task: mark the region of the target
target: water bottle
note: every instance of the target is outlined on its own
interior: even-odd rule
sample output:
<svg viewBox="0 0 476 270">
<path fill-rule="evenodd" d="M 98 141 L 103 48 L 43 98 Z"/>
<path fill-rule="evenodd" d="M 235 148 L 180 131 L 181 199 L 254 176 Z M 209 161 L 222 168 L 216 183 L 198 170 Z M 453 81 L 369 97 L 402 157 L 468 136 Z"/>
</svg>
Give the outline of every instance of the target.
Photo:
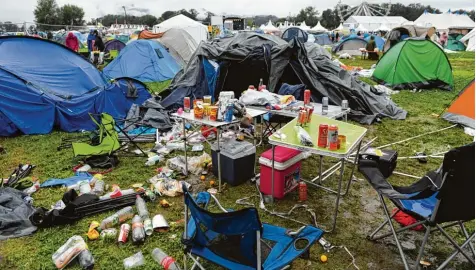
<svg viewBox="0 0 476 270">
<path fill-rule="evenodd" d="M 136 195 L 136 201 L 135 203 L 138 214 L 143 220 L 149 218 L 149 213 L 147 209 L 147 206 L 145 201 L 140 195 Z"/>
<path fill-rule="evenodd" d="M 102 221 L 100 226 L 102 230 L 109 228 L 110 228 L 127 220 L 131 218 L 132 218 L 134 212 L 132 207 L 131 206 L 127 206 L 114 214 L 108 217 Z"/>
<path fill-rule="evenodd" d="M 99 179 L 95 182 L 92 192 L 93 193 L 99 196 L 100 195 L 103 193 L 104 193 L 104 188 L 105 184 L 103 180 Z"/>
<path fill-rule="evenodd" d="M 148 158 L 147 162 L 144 164 L 147 166 L 152 166 L 159 162 L 160 162 L 160 161 L 163 157 L 159 155 L 155 155 L 153 156 Z"/>
<path fill-rule="evenodd" d="M 90 170 L 91 170 L 91 166 L 87 164 L 84 165 L 76 170 L 76 172 L 86 172 Z"/>
<path fill-rule="evenodd" d="M 82 268 L 83 269 L 90 270 L 94 268 L 94 258 L 91 253 L 87 248 L 86 250 L 82 251 L 78 256 L 78 260 L 80 265 Z"/>
<path fill-rule="evenodd" d="M 144 241 L 145 237 L 144 225 L 143 225 L 141 217 L 139 215 L 135 215 L 133 219 L 132 220 L 132 239 L 133 243 L 141 243 Z"/>
<path fill-rule="evenodd" d="M 180 270 L 179 266 L 177 264 L 173 258 L 169 256 L 159 248 L 155 248 L 152 252 L 152 256 L 156 262 L 160 264 L 165 270 Z"/>
</svg>

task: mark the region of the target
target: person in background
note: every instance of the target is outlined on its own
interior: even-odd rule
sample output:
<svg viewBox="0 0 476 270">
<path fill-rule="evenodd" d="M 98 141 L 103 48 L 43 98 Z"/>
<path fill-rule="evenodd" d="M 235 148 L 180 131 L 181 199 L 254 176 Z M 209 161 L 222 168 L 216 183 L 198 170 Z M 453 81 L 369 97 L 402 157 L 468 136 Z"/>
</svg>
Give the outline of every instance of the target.
<svg viewBox="0 0 476 270">
<path fill-rule="evenodd" d="M 335 34 L 333 30 L 331 33 L 331 40 L 333 44 L 335 40 Z"/>
<path fill-rule="evenodd" d="M 443 32 L 440 37 L 440 43 L 443 47 L 446 45 L 448 38 L 448 34 L 447 36 L 446 32 Z"/>
<path fill-rule="evenodd" d="M 336 32 L 335 38 L 335 42 L 338 42 L 339 40 L 339 32 Z"/>
<path fill-rule="evenodd" d="M 89 33 L 87 39 L 87 43 L 88 51 L 89 53 L 94 50 L 93 49 L 94 44 L 93 43 L 95 39 L 94 31 L 92 28 Z"/>
<path fill-rule="evenodd" d="M 378 54 L 375 50 L 376 49 L 376 45 L 374 36 L 371 36 L 369 42 L 367 43 L 366 48 L 365 48 L 368 54 L 368 59 L 371 60 L 377 60 L 379 59 L 379 55 Z"/>
<path fill-rule="evenodd" d="M 93 32 L 95 37 L 94 44 L 95 49 L 103 53 L 105 48 L 104 43 L 97 30 L 93 30 L 95 31 Z"/>
<path fill-rule="evenodd" d="M 72 50 L 76 52 L 80 51 L 79 50 L 79 41 L 77 37 L 71 32 L 69 32 L 66 38 L 65 45 Z"/>
<path fill-rule="evenodd" d="M 47 38 L 48 40 L 52 40 L 53 39 L 53 35 L 49 30 L 47 33 Z"/>
</svg>

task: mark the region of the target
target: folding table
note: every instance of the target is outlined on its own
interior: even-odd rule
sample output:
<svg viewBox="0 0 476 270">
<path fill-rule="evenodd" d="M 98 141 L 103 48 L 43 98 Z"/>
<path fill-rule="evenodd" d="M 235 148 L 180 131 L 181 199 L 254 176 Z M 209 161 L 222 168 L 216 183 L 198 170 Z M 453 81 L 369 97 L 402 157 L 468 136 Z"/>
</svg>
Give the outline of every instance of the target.
<svg viewBox="0 0 476 270">
<path fill-rule="evenodd" d="M 331 232 L 335 230 L 340 197 L 346 195 L 348 192 L 357 160 L 353 161 L 351 174 L 347 184 L 346 192 L 342 195 L 341 191 L 346 159 L 356 150 L 358 154 L 362 140 L 368 130 L 362 127 L 341 121 L 336 120 L 317 115 L 313 115 L 310 123 L 304 128 L 309 134 L 314 145 L 313 147 L 305 146 L 301 145 L 296 134 L 295 127 L 298 123 L 296 118 L 284 126 L 275 133 L 269 137 L 269 142 L 272 146 L 272 171 L 271 176 L 272 192 L 274 192 L 274 158 L 275 146 L 282 146 L 308 152 L 312 154 L 320 156 L 319 175 L 313 179 L 308 181 L 301 179 L 304 182 L 316 187 L 321 188 L 336 195 L 335 207 L 333 220 Z M 346 136 L 346 145 L 337 150 L 332 151 L 327 148 L 321 148 L 317 146 L 319 128 L 319 124 L 338 125 L 338 133 Z M 334 174 L 340 168 L 340 172 L 338 186 L 338 190 L 333 190 L 322 185 L 322 181 Z M 330 157 L 339 159 L 341 161 L 324 172 L 322 170 L 322 157 Z"/>
<path fill-rule="evenodd" d="M 209 126 L 211 129 L 216 128 L 217 132 L 217 158 L 219 191 L 221 191 L 222 182 L 221 173 L 220 148 L 220 138 L 221 130 L 228 126 L 239 124 L 240 120 L 235 118 L 232 122 L 227 122 L 219 120 L 215 121 L 211 121 L 206 118 L 199 119 L 194 116 L 193 109 L 189 112 L 184 112 L 181 114 L 173 113 L 172 116 L 182 119 L 183 133 L 186 134 L 186 122 L 196 124 L 200 126 Z M 260 116 L 266 113 L 266 112 L 249 108 L 247 106 L 246 113 L 253 118 Z M 183 136 L 184 143 L 185 147 L 185 161 L 186 171 L 188 174 L 187 153 L 187 136 Z M 211 145 L 211 143 L 207 140 L 205 141 Z M 256 137 L 254 140 L 256 146 Z"/>
</svg>

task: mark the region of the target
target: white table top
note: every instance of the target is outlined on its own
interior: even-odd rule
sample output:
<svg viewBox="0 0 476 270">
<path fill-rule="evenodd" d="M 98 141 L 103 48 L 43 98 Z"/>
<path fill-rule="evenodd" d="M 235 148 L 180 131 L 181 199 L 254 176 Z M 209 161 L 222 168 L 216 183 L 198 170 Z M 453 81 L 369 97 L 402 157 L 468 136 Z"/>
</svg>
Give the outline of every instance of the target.
<svg viewBox="0 0 476 270">
<path fill-rule="evenodd" d="M 237 123 L 241 122 L 239 121 L 241 120 L 235 118 L 232 122 L 227 122 L 220 120 L 215 121 L 211 121 L 207 118 L 199 119 L 194 117 L 194 114 L 192 109 L 189 113 L 185 112 L 181 114 L 173 113 L 172 116 L 186 120 L 190 122 L 193 122 L 213 127 L 220 127 Z M 256 117 L 267 113 L 267 111 L 259 110 L 247 107 L 246 109 L 246 113 L 252 117 Z"/>
<path fill-rule="evenodd" d="M 327 114 L 322 114 L 322 103 L 310 103 L 314 108 L 313 114 L 316 114 L 327 118 L 334 119 L 341 118 L 346 114 L 350 112 L 350 109 L 342 110 L 341 106 L 328 105 L 328 109 Z M 268 109 L 263 106 L 247 106 L 247 108 L 269 112 L 275 114 L 294 118 L 298 116 L 298 111 L 289 109 L 276 110 L 272 110 Z M 303 106 L 303 101 L 298 101 L 293 104 L 291 108 L 294 107 L 298 107 Z"/>
</svg>

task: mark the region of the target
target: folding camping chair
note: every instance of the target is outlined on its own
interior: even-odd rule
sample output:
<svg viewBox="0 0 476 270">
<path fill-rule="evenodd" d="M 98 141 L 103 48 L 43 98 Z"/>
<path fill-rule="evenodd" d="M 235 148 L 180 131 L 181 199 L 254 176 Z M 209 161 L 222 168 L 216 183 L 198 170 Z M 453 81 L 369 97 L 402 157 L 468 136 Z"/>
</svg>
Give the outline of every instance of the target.
<svg viewBox="0 0 476 270">
<path fill-rule="evenodd" d="M 120 143 L 118 133 L 116 129 L 120 130 L 129 140 L 129 143 L 133 144 L 142 154 L 142 156 L 147 156 L 144 152 L 134 141 L 121 127 L 116 124 L 116 120 L 110 115 L 106 113 L 103 113 L 99 115 L 89 113 L 90 117 L 93 122 L 98 126 L 98 133 L 97 143 L 93 144 L 82 142 L 73 142 L 72 144 L 73 152 L 75 157 L 80 156 L 91 156 L 110 155 L 114 152 L 117 152 L 124 149 L 127 145 L 127 143 L 123 144 Z M 97 121 L 95 117 L 100 116 L 100 121 Z"/>
<path fill-rule="evenodd" d="M 286 116 L 278 115 L 270 113 L 270 115 L 269 120 L 263 120 L 265 127 L 264 125 L 264 130 L 262 131 L 263 137 L 267 137 L 271 135 L 275 132 L 280 128 L 281 128 L 283 124 L 287 124 L 289 122 L 291 118 Z"/>
<path fill-rule="evenodd" d="M 194 263 L 191 269 L 197 268 L 205 269 L 198 260 L 202 258 L 215 264 L 228 269 L 283 269 L 301 255 L 307 255 L 309 248 L 322 236 L 323 231 L 312 226 L 304 226 L 296 232 L 292 232 L 284 228 L 268 224 L 262 224 L 259 219 L 257 208 L 249 208 L 229 212 L 222 207 L 214 196 L 206 192 L 200 192 L 195 201 L 184 186 L 185 212 L 185 231 L 182 241 L 185 246 L 185 270 L 187 255 Z M 212 197 L 219 207 L 225 213 L 212 213 L 204 209 L 208 204 Z M 189 209 L 191 214 L 189 218 Z"/>
<path fill-rule="evenodd" d="M 469 235 L 463 223 L 474 219 L 475 205 L 475 176 L 474 172 L 475 156 L 475 145 L 473 143 L 468 145 L 456 148 L 446 153 L 442 165 L 437 171 L 431 172 L 415 183 L 406 187 L 392 186 L 379 170 L 377 161 L 362 156 L 359 161 L 359 170 L 378 193 L 386 216 L 387 220 L 367 237 L 371 240 L 378 240 L 393 235 L 406 270 L 410 269 L 397 236 L 397 234 L 422 225 L 426 230 L 415 264 L 419 266 L 430 232 L 439 231 L 446 237 L 456 250 L 437 268 L 442 270 L 459 252 L 474 265 L 474 248 L 471 243 L 474 239 L 475 234 Z M 415 218 L 418 222 L 396 230 L 392 224 L 392 220 L 399 210 Z M 443 229 L 458 225 L 466 239 L 461 246 Z M 390 216 L 384 197 L 388 199 L 399 209 Z M 391 232 L 380 236 L 375 236 L 386 224 L 390 225 Z M 472 257 L 463 250 L 466 246 L 470 249 Z"/>
</svg>

